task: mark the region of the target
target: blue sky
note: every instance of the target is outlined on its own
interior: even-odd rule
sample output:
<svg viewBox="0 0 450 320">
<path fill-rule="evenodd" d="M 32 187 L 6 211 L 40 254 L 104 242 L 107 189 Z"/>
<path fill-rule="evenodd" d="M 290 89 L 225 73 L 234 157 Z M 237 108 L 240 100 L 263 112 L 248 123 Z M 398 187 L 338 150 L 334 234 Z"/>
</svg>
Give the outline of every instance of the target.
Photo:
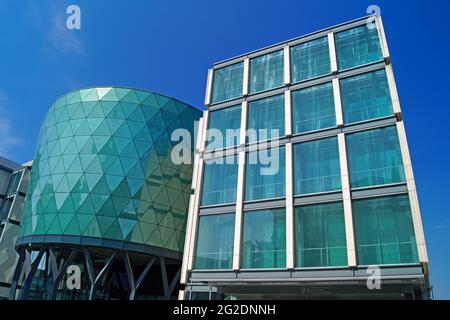
<svg viewBox="0 0 450 320">
<path fill-rule="evenodd" d="M 450 56 L 450 27 L 448 20 L 450 1 L 321 1 L 249 1 L 173 0 L 167 1 L 47 0 L 0 0 L 0 154 L 18 162 L 24 162 L 33 158 L 39 126 L 47 110 L 57 97 L 74 88 L 101 85 L 121 85 L 148 89 L 178 98 L 196 106 L 202 106 L 207 69 L 214 62 L 297 36 L 366 15 L 367 6 L 374 4 L 380 6 L 386 31 L 408 136 L 428 246 L 432 282 L 436 298 L 450 299 L 450 278 L 447 273 L 450 263 L 450 196 L 448 159 L 450 155 L 450 104 L 445 96 L 449 92 Z M 75 31 L 65 29 L 66 9 L 69 4 L 77 4 L 81 7 L 82 29 Z"/>
</svg>

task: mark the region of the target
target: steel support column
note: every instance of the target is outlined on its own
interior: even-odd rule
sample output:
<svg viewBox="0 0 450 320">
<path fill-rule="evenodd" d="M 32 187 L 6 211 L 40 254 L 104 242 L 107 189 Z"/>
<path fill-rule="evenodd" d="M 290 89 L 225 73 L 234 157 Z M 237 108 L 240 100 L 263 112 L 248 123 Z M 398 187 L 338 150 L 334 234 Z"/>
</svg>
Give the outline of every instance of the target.
<svg viewBox="0 0 450 320">
<path fill-rule="evenodd" d="M 21 299 L 26 301 L 29 297 L 29 293 L 31 286 L 32 280 L 39 264 L 42 258 L 42 257 L 46 251 L 46 248 L 41 248 L 36 258 L 32 263 L 31 261 L 31 256 L 30 249 L 24 249 L 26 250 L 25 254 L 27 259 L 29 260 L 28 263 L 31 263 L 30 269 L 26 271 L 26 277 L 25 275 L 24 283 L 21 295 Z"/>
<path fill-rule="evenodd" d="M 11 283 L 11 285 L 9 295 L 9 300 L 15 300 L 16 291 L 20 276 L 22 272 L 26 254 L 25 255 L 25 250 L 23 247 L 19 247 L 18 252 L 19 257 L 13 276 Z"/>
<path fill-rule="evenodd" d="M 87 248 L 83 248 L 84 255 L 88 274 L 89 282 L 90 282 L 89 295 L 88 299 L 91 300 L 93 299 L 94 290 L 96 285 L 100 280 L 109 270 L 115 260 L 117 256 L 117 251 L 114 251 L 107 261 L 98 274 L 99 275 L 95 275 L 95 272 L 89 250 Z"/>
</svg>

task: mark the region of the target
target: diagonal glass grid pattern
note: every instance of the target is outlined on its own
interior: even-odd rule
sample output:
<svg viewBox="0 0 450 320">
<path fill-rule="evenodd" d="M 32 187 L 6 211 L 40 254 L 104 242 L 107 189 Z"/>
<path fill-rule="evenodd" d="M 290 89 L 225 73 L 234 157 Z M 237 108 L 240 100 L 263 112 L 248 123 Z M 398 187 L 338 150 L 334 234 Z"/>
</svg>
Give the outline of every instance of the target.
<svg viewBox="0 0 450 320">
<path fill-rule="evenodd" d="M 174 165 L 171 159 L 172 144 L 170 137 L 173 131 L 179 128 L 187 129 L 193 137 L 194 123 L 201 115 L 200 111 L 179 101 L 155 93 L 125 88 L 112 87 L 85 89 L 69 93 L 59 99 L 50 109 L 41 128 L 37 150 L 31 177 L 20 236 L 45 235 L 65 235 L 100 238 L 131 242 L 178 251 L 183 251 L 186 218 L 189 200 L 192 166 L 186 164 Z"/>
</svg>

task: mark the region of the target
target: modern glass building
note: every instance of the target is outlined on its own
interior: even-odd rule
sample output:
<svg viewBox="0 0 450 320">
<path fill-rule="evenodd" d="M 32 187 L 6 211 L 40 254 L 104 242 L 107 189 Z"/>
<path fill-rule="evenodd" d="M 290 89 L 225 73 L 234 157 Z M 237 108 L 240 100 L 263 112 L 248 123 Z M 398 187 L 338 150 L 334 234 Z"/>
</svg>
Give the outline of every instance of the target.
<svg viewBox="0 0 450 320">
<path fill-rule="evenodd" d="M 217 63 L 209 70 L 205 103 L 208 109 L 201 119 L 195 160 L 181 279 L 184 290 L 180 292 L 179 299 L 350 298 L 422 299 L 428 297 L 428 261 L 415 184 L 401 110 L 381 17 L 371 16 L 332 27 Z M 381 281 L 380 289 L 366 284 L 378 274 Z"/>
<path fill-rule="evenodd" d="M 31 170 L 32 162 L 21 165 L 0 156 L 0 300 L 8 298 L 14 271 L 19 257 L 15 249 L 15 244 L 17 240 L 25 202 L 25 197 Z"/>
<path fill-rule="evenodd" d="M 11 299 L 155 299 L 176 297 L 178 288 L 192 173 L 192 164 L 175 165 L 171 158 L 173 147 L 180 142 L 171 138 L 173 131 L 182 128 L 193 134 L 195 121 L 202 115 L 199 110 L 182 102 L 156 93 L 120 87 L 98 87 L 73 91 L 59 98 L 50 109 L 42 125 L 28 191 L 17 247 L 20 258 L 14 274 L 10 295 Z M 67 267 L 80 270 L 80 288 L 67 287 Z"/>
</svg>

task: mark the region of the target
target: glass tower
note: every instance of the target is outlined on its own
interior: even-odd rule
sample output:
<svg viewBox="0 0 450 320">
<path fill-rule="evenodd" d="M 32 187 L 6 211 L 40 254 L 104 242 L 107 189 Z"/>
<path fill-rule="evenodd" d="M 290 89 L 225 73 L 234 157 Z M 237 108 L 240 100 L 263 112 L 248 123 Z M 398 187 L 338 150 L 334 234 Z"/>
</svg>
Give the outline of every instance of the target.
<svg viewBox="0 0 450 320">
<path fill-rule="evenodd" d="M 207 108 L 200 122 L 192 188 L 191 203 L 187 228 L 181 282 L 187 286 L 180 294 L 180 299 L 213 298 L 388 298 L 428 298 L 428 260 L 414 179 L 400 106 L 381 17 L 372 17 L 359 19 L 217 63 L 209 70 L 205 103 Z M 370 291 L 365 284 L 370 273 L 369 265 L 381 271 L 382 289 Z"/>
<path fill-rule="evenodd" d="M 172 133 L 178 129 L 185 129 L 193 136 L 195 121 L 202 115 L 199 110 L 180 101 L 152 92 L 121 87 L 99 87 L 73 91 L 59 98 L 49 110 L 41 128 L 17 246 L 20 256 L 15 282 L 22 282 L 15 298 L 26 299 L 121 299 L 175 297 L 184 242 L 192 172 L 192 163 L 176 165 L 172 158 L 172 150 L 179 140 L 172 140 Z M 81 269 L 82 290 L 71 290 L 60 284 L 65 283 L 66 269 L 69 265 L 76 265 Z M 31 263 L 31 270 L 21 280 L 20 268 Z M 153 274 L 152 281 L 142 282 L 145 278 Z M 16 294 L 16 288 L 12 287 L 12 299 Z M 125 286 L 113 279 L 121 279 Z M 192 141 L 184 141 L 191 147 Z M 141 274 L 137 280 L 133 274 Z"/>
</svg>

